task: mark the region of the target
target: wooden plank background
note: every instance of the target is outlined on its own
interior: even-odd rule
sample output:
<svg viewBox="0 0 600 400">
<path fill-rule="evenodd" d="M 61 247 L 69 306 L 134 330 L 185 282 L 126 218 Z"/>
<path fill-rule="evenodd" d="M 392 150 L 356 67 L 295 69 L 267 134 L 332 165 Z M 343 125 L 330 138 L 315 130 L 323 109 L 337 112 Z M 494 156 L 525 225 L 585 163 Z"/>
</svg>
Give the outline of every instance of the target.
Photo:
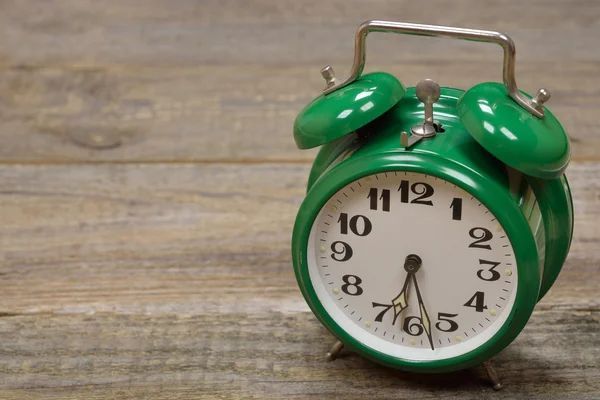
<svg viewBox="0 0 600 400">
<path fill-rule="evenodd" d="M 600 200 L 600 137 L 596 122 L 600 99 L 600 1 L 429 1 L 353 0 L 255 1 L 128 0 L 3 0 L 0 4 L 0 399 L 163 399 L 400 398 L 600 399 Z M 573 138 L 573 162 L 568 171 L 575 200 L 576 224 L 574 243 L 563 273 L 538 308 L 522 335 L 495 359 L 506 389 L 496 394 L 487 387 L 482 369 L 439 375 L 414 375 L 383 368 L 350 353 L 330 364 L 323 357 L 332 339 L 305 306 L 292 274 L 289 245 L 294 217 L 301 202 L 314 151 L 298 151 L 290 132 L 296 113 L 322 89 L 321 67 L 330 63 L 341 76 L 350 69 L 354 30 L 359 23 L 371 17 L 507 31 L 517 44 L 517 82 L 530 93 L 543 85 L 554 93 L 549 105 Z M 369 38 L 368 70 L 388 70 L 408 85 L 428 76 L 443 84 L 465 88 L 501 76 L 501 49 L 478 43 L 373 34 Z M 117 136 L 120 145 L 104 151 L 80 145 L 73 139 L 83 135 Z"/>
</svg>

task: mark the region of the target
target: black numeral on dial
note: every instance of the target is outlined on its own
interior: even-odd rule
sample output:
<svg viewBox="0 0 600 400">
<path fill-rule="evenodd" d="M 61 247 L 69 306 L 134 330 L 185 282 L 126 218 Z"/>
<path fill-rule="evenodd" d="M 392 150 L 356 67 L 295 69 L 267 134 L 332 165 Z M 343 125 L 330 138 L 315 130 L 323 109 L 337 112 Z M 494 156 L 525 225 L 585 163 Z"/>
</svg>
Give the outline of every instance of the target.
<svg viewBox="0 0 600 400">
<path fill-rule="evenodd" d="M 410 189 L 412 193 L 419 196 L 411 201 L 410 203 L 426 205 L 433 206 L 433 202 L 430 200 L 426 200 L 434 194 L 434 190 L 432 186 L 426 183 L 422 182 L 416 182 L 411 185 Z M 409 203 L 409 181 L 405 180 L 402 180 L 398 189 L 402 203 Z"/>
<path fill-rule="evenodd" d="M 374 308 L 381 307 L 385 308 L 376 316 L 375 321 L 378 322 L 382 322 L 383 318 L 387 312 L 388 311 L 393 307 L 393 304 L 384 304 L 373 302 L 372 303 L 372 307 Z M 394 323 L 395 325 L 395 321 L 394 319 Z"/>
<path fill-rule="evenodd" d="M 348 261 L 353 255 L 353 251 L 350 245 L 344 242 L 340 241 L 336 241 L 331 244 L 332 256 L 331 254 L 332 259 L 336 261 L 343 262 Z"/>
<path fill-rule="evenodd" d="M 475 308 L 475 311 L 480 312 L 485 311 L 483 310 L 489 308 L 485 305 L 484 300 L 484 292 L 478 291 L 463 305 L 466 307 L 470 307 Z"/>
<path fill-rule="evenodd" d="M 452 219 L 455 220 L 459 220 L 459 222 L 462 218 L 462 198 L 454 198 L 450 206 L 452 210 Z"/>
<path fill-rule="evenodd" d="M 367 236 L 371 232 L 372 228 L 372 224 L 368 218 L 362 215 L 358 215 L 351 217 L 348 222 L 348 213 L 341 213 L 338 222 L 340 225 L 340 234 L 348 234 L 348 226 L 355 235 L 360 236 Z M 361 226 L 359 230 L 359 220 L 361 222 Z"/>
<path fill-rule="evenodd" d="M 371 188 L 367 197 L 370 201 L 370 210 L 378 210 L 378 201 L 381 200 L 382 202 L 382 211 L 386 212 L 390 212 L 390 190 L 386 189 L 381 190 L 381 196 L 378 197 L 378 188 Z"/>
<path fill-rule="evenodd" d="M 404 321 L 403 327 L 402 329 L 408 334 L 412 336 L 417 336 L 421 335 L 424 331 L 421 318 L 414 316 L 407 316 Z M 415 319 L 419 322 L 411 323 L 411 321 Z"/>
<path fill-rule="evenodd" d="M 362 282 L 361 278 L 355 275 L 343 275 L 342 279 L 344 283 L 341 288 L 344 293 L 351 296 L 359 296 L 363 293 L 363 289 L 359 286 Z"/>
<path fill-rule="evenodd" d="M 490 241 L 493 237 L 492 233 L 488 229 L 481 227 L 474 227 L 469 232 L 470 237 L 476 240 L 467 247 L 472 248 L 480 248 L 484 249 L 491 250 L 491 246 L 488 244 L 481 244 Z"/>
<path fill-rule="evenodd" d="M 453 332 L 459 329 L 458 323 L 451 319 L 458 316 L 458 314 L 440 313 L 438 315 L 438 322 L 434 325 L 440 332 Z M 407 316 L 404 321 L 402 329 L 409 334 L 413 336 L 420 336 L 424 331 L 421 318 L 414 316 Z M 382 322 L 385 314 L 393 308 L 393 304 L 384 304 L 373 302 L 372 303 L 373 308 L 383 307 L 383 309 L 374 319 L 375 322 Z M 418 322 L 411 323 L 414 319 Z M 397 321 L 394 318 L 393 325 Z"/>
<path fill-rule="evenodd" d="M 479 259 L 480 266 L 486 265 L 491 267 L 487 269 L 482 269 L 478 270 L 477 275 L 479 278 L 485 281 L 496 281 L 500 279 L 501 275 L 495 268 L 501 263 L 499 262 L 490 261 Z M 492 275 L 490 276 L 486 272 L 487 277 L 483 275 L 485 271 L 486 271 Z"/>
<path fill-rule="evenodd" d="M 450 319 L 458 316 L 458 314 L 457 314 L 438 313 L 438 320 L 441 322 L 437 322 L 435 326 L 439 330 L 443 332 L 452 332 L 457 331 L 459 327 L 458 323 Z M 446 326 L 445 330 L 443 326 L 442 328 L 442 322 Z"/>
</svg>

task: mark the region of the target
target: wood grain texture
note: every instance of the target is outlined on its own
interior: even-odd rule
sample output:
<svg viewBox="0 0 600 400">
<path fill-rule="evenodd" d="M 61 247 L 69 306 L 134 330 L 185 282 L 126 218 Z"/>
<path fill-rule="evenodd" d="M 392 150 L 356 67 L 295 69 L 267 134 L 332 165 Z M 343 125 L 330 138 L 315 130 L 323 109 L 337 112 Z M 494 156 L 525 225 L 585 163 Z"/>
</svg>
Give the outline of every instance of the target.
<svg viewBox="0 0 600 400">
<path fill-rule="evenodd" d="M 319 69 L 329 63 L 342 75 L 349 71 L 353 54 L 353 37 L 357 24 L 370 17 L 464 26 L 507 31 L 517 43 L 517 75 L 520 88 L 531 93 L 546 85 L 554 95 L 548 104 L 574 140 L 574 160 L 597 159 L 596 109 L 600 108 L 600 27 L 593 16 L 600 14 L 600 3 L 587 1 L 530 1 L 519 7 L 518 2 L 445 1 L 435 0 L 425 4 L 408 1 L 307 1 L 295 3 L 268 0 L 192 1 L 52 1 L 12 1 L 0 3 L 0 130 L 0 162 L 80 162 L 91 161 L 132 162 L 276 160 L 312 160 L 315 152 L 297 152 L 290 133 L 295 116 L 323 88 Z M 383 70 L 398 76 L 408 87 L 427 76 L 443 84 L 466 89 L 483 81 L 498 81 L 501 76 L 501 50 L 488 44 L 416 37 L 377 34 L 369 36 L 368 70 Z M 71 137 L 82 132 L 100 135 L 113 134 L 121 137 L 121 147 L 101 151 L 79 146 Z"/>
<path fill-rule="evenodd" d="M 498 393 L 487 387 L 485 372 L 478 368 L 447 374 L 423 375 L 405 373 L 381 367 L 349 352 L 334 362 L 325 362 L 324 351 L 332 339 L 311 313 L 201 313 L 189 316 L 159 314 L 153 316 L 101 314 L 92 316 L 76 315 L 16 316 L 0 319 L 0 333 L 3 338 L 3 356 L 0 360 L 1 395 L 3 399 L 219 399 L 365 399 L 522 399 L 597 399 L 600 392 L 600 314 L 596 312 L 563 312 L 541 311 L 535 313 L 521 336 L 494 360 L 506 386 Z"/>
<path fill-rule="evenodd" d="M 289 241 L 293 220 L 302 197 L 309 166 L 302 164 L 213 165 L 193 164 L 163 165 L 1 166 L 0 244 L 3 248 L 0 272 L 0 338 L 0 397 L 9 399 L 32 398 L 197 398 L 362 398 L 368 396 L 387 398 L 485 398 L 594 399 L 600 395 L 600 306 L 596 298 L 600 285 L 597 221 L 600 166 L 595 163 L 574 163 L 569 170 L 575 200 L 576 222 L 575 239 L 565 269 L 518 340 L 498 357 L 498 367 L 508 387 L 498 395 L 485 386 L 484 372 L 476 369 L 447 375 L 423 376 L 390 371 L 351 354 L 331 364 L 322 357 L 332 339 L 309 311 L 296 285 L 291 266 Z"/>
<path fill-rule="evenodd" d="M 180 164 L 169 165 L 7 166 L 0 167 L 2 182 L 0 217 L 1 262 L 0 291 L 4 296 L 0 312 L 25 314 L 51 310 L 56 313 L 93 313 L 98 312 L 143 313 L 252 312 L 270 310 L 280 312 L 309 311 L 298 293 L 291 266 L 290 241 L 295 214 L 303 198 L 308 169 L 305 164 L 218 165 Z M 596 221 L 600 211 L 600 204 L 595 200 L 600 192 L 600 167 L 595 163 L 575 163 L 568 169 L 575 200 L 576 220 L 575 238 L 566 266 L 554 287 L 538 307 L 545 310 L 563 310 L 600 311 L 597 293 L 600 288 L 600 270 L 597 238 L 600 234 Z"/>
<path fill-rule="evenodd" d="M 213 67 L 182 69 L 153 69 L 69 70 L 57 69 L 9 70 L 0 73 L 0 112 L 2 116 L 0 127 L 0 162 L 77 162 L 96 161 L 125 162 L 216 161 L 220 162 L 259 161 L 311 161 L 316 151 L 298 151 L 291 136 L 294 117 L 323 88 L 316 64 L 309 67 Z M 573 138 L 573 156 L 575 160 L 596 159 L 600 138 L 597 134 L 596 110 L 600 107 L 600 63 L 583 63 L 569 66 L 569 74 L 561 72 L 566 65 L 556 62 L 545 68 L 543 75 L 536 64 L 523 65 L 519 82 L 535 91 L 535 84 L 552 81 L 552 109 Z M 443 77 L 454 85 L 467 88 L 481 81 L 498 79 L 501 72 L 499 51 L 492 61 L 449 60 L 427 67 L 434 77 Z M 115 133 L 121 137 L 122 145 L 114 149 L 94 150 L 79 145 L 71 138 L 82 131 L 98 134 Z M 423 64 L 399 65 L 378 68 L 402 77 L 408 85 L 423 77 Z M 583 80 L 588 84 L 574 91 Z"/>
<path fill-rule="evenodd" d="M 61 0 L 4 0 L 0 22 L 3 29 L 0 66 L 37 67 L 59 66 L 94 67 L 116 66 L 195 67 L 202 65 L 247 65 L 274 66 L 307 65 L 332 60 L 352 60 L 353 35 L 358 24 L 367 19 L 385 19 L 508 31 L 515 37 L 521 60 L 591 60 L 598 61 L 597 22 L 600 4 L 586 0 L 574 0 L 567 4 L 560 0 L 532 0 L 528 2 L 460 0 L 450 3 L 443 0 L 430 0 L 426 2 L 377 0 L 366 2 L 358 0 L 305 0 L 301 1 L 245 0 L 206 0 L 201 2 L 186 0 L 131 0 L 127 1 Z M 380 55 L 394 61 L 406 63 L 407 54 L 434 59 L 448 51 L 451 42 L 423 38 L 412 40 L 385 35 L 373 41 L 368 50 L 374 55 Z M 487 49 L 489 45 L 474 47 L 470 42 L 456 43 L 457 54 L 466 55 L 475 60 L 480 56 L 474 49 Z M 500 49 L 489 48 L 486 54 L 496 54 Z"/>
</svg>

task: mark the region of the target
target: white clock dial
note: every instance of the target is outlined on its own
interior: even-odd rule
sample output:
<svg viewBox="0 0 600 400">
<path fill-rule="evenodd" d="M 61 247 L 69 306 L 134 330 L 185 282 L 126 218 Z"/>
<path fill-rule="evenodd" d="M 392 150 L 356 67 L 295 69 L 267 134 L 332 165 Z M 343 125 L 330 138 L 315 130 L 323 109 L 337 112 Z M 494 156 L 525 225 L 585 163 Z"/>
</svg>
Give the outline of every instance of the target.
<svg viewBox="0 0 600 400">
<path fill-rule="evenodd" d="M 399 171 L 391 171 L 362 178 L 346 186 L 333 195 L 319 213 L 311 229 L 307 250 L 309 274 L 317 296 L 327 312 L 341 328 L 368 347 L 391 356 L 411 360 L 437 360 L 455 357 L 478 348 L 493 337 L 506 321 L 514 304 L 518 277 L 515 256 L 509 239 L 494 215 L 476 198 L 450 182 L 429 175 Z M 405 261 L 408 255 L 416 255 L 422 262 L 413 279 L 405 269 Z"/>
</svg>

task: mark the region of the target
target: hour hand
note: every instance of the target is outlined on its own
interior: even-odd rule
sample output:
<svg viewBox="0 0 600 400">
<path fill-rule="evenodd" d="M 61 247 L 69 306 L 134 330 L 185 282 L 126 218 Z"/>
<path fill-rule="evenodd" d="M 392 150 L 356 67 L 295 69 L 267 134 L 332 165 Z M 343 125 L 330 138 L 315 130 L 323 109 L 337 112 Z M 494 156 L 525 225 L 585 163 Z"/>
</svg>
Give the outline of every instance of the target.
<svg viewBox="0 0 600 400">
<path fill-rule="evenodd" d="M 401 314 L 408 306 L 408 291 L 410 282 L 413 275 L 412 273 L 409 273 L 406 279 L 402 291 L 391 301 L 394 309 L 394 314 L 393 325 L 395 325 L 396 321 Z"/>
</svg>

